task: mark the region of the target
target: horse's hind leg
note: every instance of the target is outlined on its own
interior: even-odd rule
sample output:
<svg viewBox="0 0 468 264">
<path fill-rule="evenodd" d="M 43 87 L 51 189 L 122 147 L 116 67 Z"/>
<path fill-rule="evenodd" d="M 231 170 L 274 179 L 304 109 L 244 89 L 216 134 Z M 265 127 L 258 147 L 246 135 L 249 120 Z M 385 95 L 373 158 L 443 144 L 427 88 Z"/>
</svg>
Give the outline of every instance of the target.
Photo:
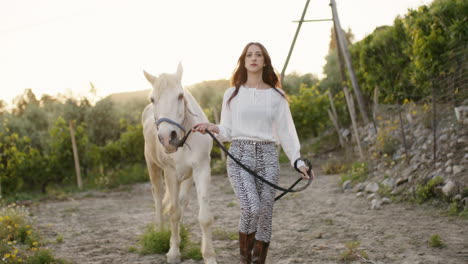
<svg viewBox="0 0 468 264">
<path fill-rule="evenodd" d="M 169 216 L 170 214 L 171 229 L 170 248 L 167 254 L 167 262 L 171 264 L 180 263 L 181 259 L 180 248 L 180 227 L 181 211 L 179 197 L 179 193 L 180 185 L 179 180 L 176 173 L 168 170 L 164 171 L 167 190 L 169 193 L 170 204 Z"/>
<path fill-rule="evenodd" d="M 163 207 L 162 202 L 164 191 L 163 177 L 162 173 L 162 169 L 155 164 L 151 162 L 147 161 L 147 165 L 150 179 L 152 185 L 151 189 L 155 204 L 155 223 L 157 228 L 164 228 L 163 213 Z"/>
<path fill-rule="evenodd" d="M 212 228 L 213 219 L 209 207 L 209 187 L 211 179 L 211 171 L 210 167 L 209 162 L 202 162 L 199 167 L 194 168 L 193 175 L 196 187 L 199 206 L 199 213 L 198 217 L 202 232 L 202 246 L 201 250 L 204 260 L 206 264 L 216 264 L 216 257 L 213 246 L 212 239 Z"/>
</svg>

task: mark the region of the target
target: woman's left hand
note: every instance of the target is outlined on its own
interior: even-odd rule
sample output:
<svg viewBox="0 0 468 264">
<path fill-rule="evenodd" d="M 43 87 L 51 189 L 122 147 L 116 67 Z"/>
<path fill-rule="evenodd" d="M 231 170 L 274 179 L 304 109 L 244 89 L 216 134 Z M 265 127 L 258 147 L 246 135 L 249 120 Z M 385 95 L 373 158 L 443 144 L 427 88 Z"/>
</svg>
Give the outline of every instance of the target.
<svg viewBox="0 0 468 264">
<path fill-rule="evenodd" d="M 307 167 L 303 165 L 304 166 L 299 167 L 299 171 L 300 170 L 302 174 L 302 178 L 308 180 L 312 175 L 312 179 L 315 180 L 316 178 L 315 174 L 313 170 L 311 170 L 311 175 L 308 174 L 308 169 Z"/>
</svg>

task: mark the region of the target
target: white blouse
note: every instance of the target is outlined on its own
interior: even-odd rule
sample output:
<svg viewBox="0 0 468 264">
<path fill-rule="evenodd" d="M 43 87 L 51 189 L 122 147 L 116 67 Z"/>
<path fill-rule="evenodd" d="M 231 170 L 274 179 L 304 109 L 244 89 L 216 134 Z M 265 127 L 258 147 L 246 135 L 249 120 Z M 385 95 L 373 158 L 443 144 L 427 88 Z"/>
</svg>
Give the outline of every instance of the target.
<svg viewBox="0 0 468 264">
<path fill-rule="evenodd" d="M 293 166 L 295 160 L 300 157 L 300 144 L 287 100 L 272 88 L 266 89 L 258 89 L 241 86 L 237 95 L 231 101 L 228 106 L 227 102 L 235 90 L 235 86 L 230 88 L 224 93 L 220 123 L 218 126 L 220 132 L 217 137 L 221 141 L 231 141 L 237 139 L 259 141 L 274 142 L 281 145 L 285 153 Z M 298 161 L 298 167 L 305 164 L 302 161 Z"/>
</svg>

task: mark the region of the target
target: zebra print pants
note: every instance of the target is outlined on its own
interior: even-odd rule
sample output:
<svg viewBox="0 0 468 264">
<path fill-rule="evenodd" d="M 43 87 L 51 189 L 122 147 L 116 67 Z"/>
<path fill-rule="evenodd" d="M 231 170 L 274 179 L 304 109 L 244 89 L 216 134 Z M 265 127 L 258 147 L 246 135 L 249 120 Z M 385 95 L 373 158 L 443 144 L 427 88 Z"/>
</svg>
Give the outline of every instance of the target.
<svg viewBox="0 0 468 264">
<path fill-rule="evenodd" d="M 250 234 L 256 232 L 255 239 L 262 241 L 269 242 L 272 234 L 272 219 L 274 200 L 276 190 L 256 178 L 243 169 L 229 157 L 227 164 L 227 170 L 229 179 L 240 204 L 241 211 L 239 227 L 239 231 L 243 233 Z M 271 142 L 263 142 L 244 140 L 233 140 L 229 152 L 237 159 L 246 166 L 254 171 L 260 176 L 273 183 L 277 184 L 279 176 L 279 169 L 278 154 L 275 143 Z"/>
</svg>

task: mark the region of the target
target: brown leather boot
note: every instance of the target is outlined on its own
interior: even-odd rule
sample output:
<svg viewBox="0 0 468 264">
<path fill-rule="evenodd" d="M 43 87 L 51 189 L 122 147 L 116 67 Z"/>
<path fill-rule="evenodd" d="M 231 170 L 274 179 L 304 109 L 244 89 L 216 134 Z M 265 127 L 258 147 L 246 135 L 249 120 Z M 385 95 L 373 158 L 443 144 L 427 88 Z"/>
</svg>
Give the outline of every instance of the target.
<svg viewBox="0 0 468 264">
<path fill-rule="evenodd" d="M 268 249 L 269 245 L 269 242 L 259 241 L 255 240 L 254 246 L 253 249 L 253 264 L 264 264 L 266 259 Z"/>
<path fill-rule="evenodd" d="M 254 244 L 255 238 L 255 233 L 247 234 L 240 232 L 239 233 L 239 238 L 240 258 L 240 263 L 243 264 L 251 264 L 252 258 L 252 249 Z"/>
</svg>

